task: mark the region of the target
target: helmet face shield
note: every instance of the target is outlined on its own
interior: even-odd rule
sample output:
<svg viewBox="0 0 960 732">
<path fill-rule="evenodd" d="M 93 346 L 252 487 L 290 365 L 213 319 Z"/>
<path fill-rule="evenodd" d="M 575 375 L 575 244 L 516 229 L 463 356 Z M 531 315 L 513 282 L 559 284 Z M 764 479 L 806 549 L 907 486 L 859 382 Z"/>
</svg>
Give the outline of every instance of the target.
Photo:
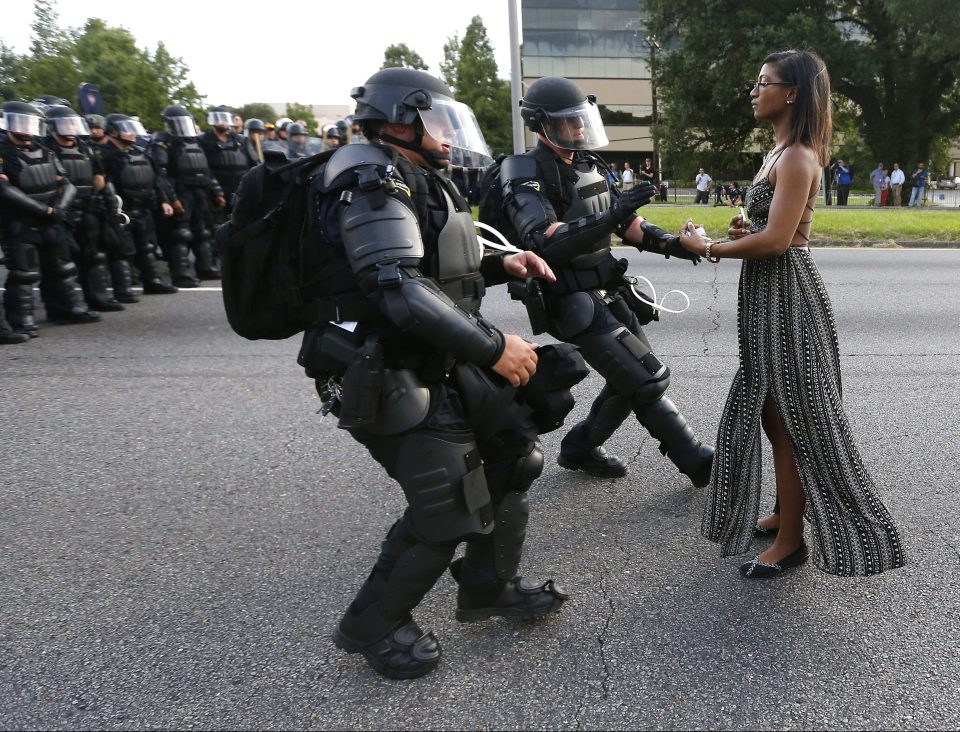
<svg viewBox="0 0 960 732">
<path fill-rule="evenodd" d="M 230 112 L 222 111 L 210 111 L 207 115 L 207 123 L 212 126 L 229 127 L 233 125 L 233 116 Z"/>
<path fill-rule="evenodd" d="M 67 137 L 86 136 L 90 134 L 90 130 L 85 119 L 77 115 L 78 116 L 60 117 L 51 118 L 47 122 L 48 126 L 53 133 L 62 137 Z"/>
<path fill-rule="evenodd" d="M 609 144 L 597 105 L 588 99 L 576 106 L 556 111 L 542 111 L 545 116 L 541 123 L 542 132 L 548 141 L 559 148 L 573 150 L 602 148 Z"/>
<path fill-rule="evenodd" d="M 433 97 L 431 109 L 420 109 L 419 113 L 425 132 L 438 141 L 450 146 L 450 164 L 458 166 L 476 168 L 487 167 L 493 159 L 472 109 L 465 104 L 440 97 Z"/>
<path fill-rule="evenodd" d="M 4 127 L 8 132 L 27 137 L 41 137 L 45 131 L 42 119 L 38 116 L 11 112 L 7 112 L 3 114 Z"/>
<path fill-rule="evenodd" d="M 135 142 L 138 137 L 146 137 L 146 131 L 138 120 L 120 120 L 112 123 L 112 127 L 116 130 L 120 139 L 127 141 Z"/>
<path fill-rule="evenodd" d="M 173 136 L 183 138 L 198 137 L 198 131 L 192 117 L 186 116 L 168 117 L 165 121 L 168 130 Z"/>
</svg>

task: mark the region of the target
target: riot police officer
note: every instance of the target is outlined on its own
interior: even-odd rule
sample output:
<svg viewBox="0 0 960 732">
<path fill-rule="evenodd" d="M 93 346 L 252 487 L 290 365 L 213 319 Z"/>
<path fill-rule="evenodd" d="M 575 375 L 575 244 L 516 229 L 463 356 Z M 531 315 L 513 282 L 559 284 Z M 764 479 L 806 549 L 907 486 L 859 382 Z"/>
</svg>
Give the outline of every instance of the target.
<svg viewBox="0 0 960 732">
<path fill-rule="evenodd" d="M 286 156 L 291 159 L 302 158 L 309 156 L 307 128 L 300 124 L 295 122 L 290 124 L 286 127 L 287 139 L 287 147 Z"/>
<path fill-rule="evenodd" d="M 157 235 L 153 212 L 158 209 L 165 218 L 173 217 L 174 212 L 170 202 L 176 197 L 164 178 L 158 175 L 154 162 L 136 142 L 144 133 L 141 123 L 126 115 L 114 113 L 107 116 L 105 126 L 108 143 L 101 154 L 108 192 L 108 208 L 115 221 L 119 211 L 116 207 L 117 195 L 123 202 L 123 210 L 130 220 L 126 227 L 113 226 L 113 233 L 119 241 L 122 255 L 111 259 L 110 263 L 115 293 L 119 290 L 133 296 L 131 290 L 131 259 L 135 260 L 145 294 L 171 294 L 177 292 L 177 288 L 165 282 L 157 268 Z"/>
<path fill-rule="evenodd" d="M 258 162 L 255 153 L 247 139 L 233 131 L 231 127 L 234 115 L 224 107 L 212 107 L 207 115 L 207 122 L 211 126 L 200 138 L 200 144 L 204 151 L 211 171 L 221 188 L 227 203 L 226 208 L 218 209 L 224 215 L 229 213 L 232 200 L 243 175 Z"/>
<path fill-rule="evenodd" d="M 128 293 L 117 287 L 113 295 L 106 291 L 111 279 L 107 269 L 108 254 L 104 251 L 107 240 L 103 236 L 102 224 L 105 207 L 102 197 L 105 191 L 105 180 L 99 158 L 79 137 L 89 135 L 89 129 L 84 119 L 68 106 L 52 105 L 45 109 L 49 147 L 56 154 L 64 168 L 67 176 L 76 187 L 77 195 L 67 213 L 67 224 L 78 249 L 76 260 L 79 270 L 79 279 L 87 305 L 101 312 L 119 311 L 124 309 L 119 299 L 129 300 Z M 115 259 L 121 255 L 116 247 L 110 247 L 110 256 Z"/>
<path fill-rule="evenodd" d="M 227 206 L 222 189 L 212 174 L 205 154 L 197 139 L 199 134 L 192 116 L 181 105 L 170 105 L 163 110 L 162 115 L 166 132 L 155 135 L 147 152 L 155 162 L 158 173 L 167 180 L 168 187 L 175 192 L 175 199 L 171 201 L 175 214 L 162 222 L 161 231 L 164 254 L 170 267 L 174 285 L 188 288 L 198 286 L 197 275 L 202 279 L 219 279 L 220 275 L 212 244 L 214 221 L 210 199 L 221 208 Z M 188 255 L 188 247 L 194 252 L 196 277 Z"/>
<path fill-rule="evenodd" d="M 388 67 L 351 92 L 357 104 L 355 117 L 374 144 L 345 146 L 336 150 L 319 175 L 312 228 L 330 233 L 321 270 L 328 297 L 316 327 L 307 330 L 299 358 L 340 421 L 400 485 L 410 506 L 388 533 L 372 571 L 341 620 L 334 636 L 337 645 L 351 653 L 362 653 L 372 667 L 390 678 L 412 678 L 432 671 L 440 659 L 440 645 L 432 633 L 422 631 L 410 614 L 448 567 L 459 585 L 457 619 L 466 623 L 493 617 L 534 618 L 556 611 L 567 597 L 552 581 L 530 581 L 517 575 L 528 515 L 526 491 L 542 470 L 542 457 L 534 441 L 537 429 L 520 407 L 514 389 L 527 382 L 536 367 L 537 351 L 517 335 L 502 333 L 479 313 L 484 284 L 526 275 L 553 276 L 540 258 L 527 253 L 481 258 L 469 208 L 442 172 L 454 157 L 488 154 L 469 108 L 455 101 L 444 83 L 419 70 Z M 466 541 L 465 557 L 451 564 L 457 545 Z M 245 207 L 237 205 L 234 222 Z"/>
<path fill-rule="evenodd" d="M 39 334 L 34 318 L 33 286 L 38 282 L 49 320 L 65 324 L 99 322 L 100 314 L 85 307 L 76 292 L 76 265 L 71 261 L 68 236 L 63 225 L 76 191 L 53 152 L 40 144 L 43 121 L 40 111 L 28 103 L 12 101 L 2 105 L 6 135 L 0 144 L 0 204 L 2 208 L 2 243 L 8 271 L 4 299 L 8 322 L 14 331 L 35 337 Z"/>
<path fill-rule="evenodd" d="M 698 261 L 683 249 L 679 240 L 634 214 L 655 195 L 655 187 L 645 183 L 623 193 L 607 184 L 607 165 L 591 150 L 608 144 L 595 97 L 586 95 L 572 80 L 547 76 L 532 83 L 521 101 L 521 114 L 526 126 L 539 137 L 536 147 L 527 153 L 506 158 L 501 167 L 503 214 L 515 230 L 522 248 L 538 252 L 556 271 L 558 282 L 543 284 L 550 334 L 559 339 L 577 345 L 587 362 L 607 380 L 585 420 L 574 426 L 562 440 L 559 465 L 602 477 L 619 477 L 627 473 L 623 461 L 606 453 L 603 444 L 632 412 L 659 444 L 663 453 L 697 486 L 707 485 L 714 448 L 700 443 L 672 401 L 663 395 L 669 384 L 669 370 L 653 352 L 635 312 L 649 312 L 637 297 L 624 298 L 623 276 L 627 260 L 616 261 L 610 251 L 612 233 L 638 249 Z"/>
<path fill-rule="evenodd" d="M 264 122 L 257 118 L 250 118 L 244 122 L 244 135 L 247 139 L 254 153 L 257 162 L 263 162 L 263 146 L 267 133 L 267 128 Z"/>
<path fill-rule="evenodd" d="M 89 137 L 88 141 L 90 145 L 97 146 L 97 149 L 107 144 L 105 136 L 105 119 L 103 115 L 97 114 L 87 114 L 84 118 L 89 129 Z"/>
<path fill-rule="evenodd" d="M 335 125 L 331 125 L 324 129 L 322 146 L 324 150 L 328 150 L 335 149 L 343 144 L 343 132 Z"/>
</svg>

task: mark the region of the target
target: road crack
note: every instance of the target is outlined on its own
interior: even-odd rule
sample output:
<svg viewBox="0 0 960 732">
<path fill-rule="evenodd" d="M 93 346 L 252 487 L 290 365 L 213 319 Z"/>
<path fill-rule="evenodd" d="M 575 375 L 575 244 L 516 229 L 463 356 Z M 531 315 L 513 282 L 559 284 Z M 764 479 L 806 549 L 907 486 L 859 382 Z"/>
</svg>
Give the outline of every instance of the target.
<svg viewBox="0 0 960 732">
<path fill-rule="evenodd" d="M 712 302 L 707 306 L 707 311 L 710 316 L 711 327 L 705 330 L 702 335 L 703 347 L 703 356 L 710 356 L 709 351 L 708 338 L 712 335 L 720 330 L 720 324 L 721 314 L 718 306 L 719 294 L 719 289 L 718 276 L 719 268 L 714 265 L 713 272 L 713 279 L 711 283 L 712 297 Z"/>
</svg>

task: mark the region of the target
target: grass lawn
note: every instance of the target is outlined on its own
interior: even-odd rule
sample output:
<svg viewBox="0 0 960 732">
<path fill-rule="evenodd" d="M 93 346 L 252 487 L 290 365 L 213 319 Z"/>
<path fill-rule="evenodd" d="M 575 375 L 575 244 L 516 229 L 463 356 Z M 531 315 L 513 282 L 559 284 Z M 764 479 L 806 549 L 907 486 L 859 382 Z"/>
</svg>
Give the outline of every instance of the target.
<svg viewBox="0 0 960 732">
<path fill-rule="evenodd" d="M 812 240 L 826 242 L 894 242 L 901 241 L 960 242 L 960 210 L 906 209 L 852 209 L 833 206 L 818 208 L 814 215 Z M 648 205 L 637 212 L 668 231 L 678 231 L 689 217 L 705 227 L 710 237 L 725 240 L 730 219 L 738 211 L 728 207 L 669 205 Z"/>
</svg>

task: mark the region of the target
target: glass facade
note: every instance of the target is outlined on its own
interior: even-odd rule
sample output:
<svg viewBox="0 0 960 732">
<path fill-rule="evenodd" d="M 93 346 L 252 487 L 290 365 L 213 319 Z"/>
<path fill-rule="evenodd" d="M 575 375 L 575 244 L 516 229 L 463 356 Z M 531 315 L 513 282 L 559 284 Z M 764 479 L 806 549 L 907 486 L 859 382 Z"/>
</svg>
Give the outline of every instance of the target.
<svg viewBox="0 0 960 732">
<path fill-rule="evenodd" d="M 646 32 L 639 20 L 639 6 L 636 0 L 522 0 L 523 48 L 523 73 L 525 77 L 564 76 L 569 78 L 632 79 L 649 79 L 649 50 L 644 40 Z"/>
</svg>

